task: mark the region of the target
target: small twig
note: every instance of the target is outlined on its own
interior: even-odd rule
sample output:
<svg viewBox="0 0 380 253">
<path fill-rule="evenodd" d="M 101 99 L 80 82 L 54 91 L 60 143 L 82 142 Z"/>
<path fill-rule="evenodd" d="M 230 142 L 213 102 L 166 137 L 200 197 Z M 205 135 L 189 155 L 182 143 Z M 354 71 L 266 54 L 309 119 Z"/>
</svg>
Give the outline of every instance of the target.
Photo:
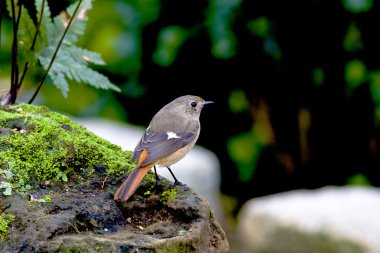
<svg viewBox="0 0 380 253">
<path fill-rule="evenodd" d="M 16 59 L 15 78 L 15 83 L 14 83 L 16 90 L 17 88 L 18 82 L 19 70 L 18 53 L 18 44 L 16 44 L 16 56 L 15 54 Z M 16 43 L 18 43 L 17 39 L 17 35 L 20 22 L 22 11 L 21 5 L 19 0 L 18 2 L 19 9 L 18 11 L 16 23 L 16 28 L 17 26 L 16 33 Z M 14 98 L 14 100 L 16 99 L 16 95 Z M 16 101 L 11 102 L 13 103 Z M 16 94 L 17 96 L 17 93 Z"/>
<path fill-rule="evenodd" d="M 105 184 L 107 180 L 109 175 L 107 175 L 104 180 L 103 180 L 101 189 L 103 189 L 105 186 Z"/>
<path fill-rule="evenodd" d="M 72 17 L 69 22 L 58 44 L 51 60 L 47 69 L 42 77 L 39 85 L 37 89 L 28 103 L 31 104 L 34 100 L 42 86 L 47 76 L 50 69 L 51 68 L 56 57 L 59 49 L 69 28 L 77 13 L 82 2 L 82 0 L 79 0 L 78 4 L 74 12 Z"/>
<path fill-rule="evenodd" d="M 33 40 L 32 44 L 30 49 L 33 50 L 34 50 L 34 46 L 35 46 L 38 34 L 42 23 L 43 15 L 44 11 L 45 3 L 46 0 L 43 0 L 42 4 L 41 11 L 39 19 L 36 30 Z"/>
<path fill-rule="evenodd" d="M 29 68 L 29 63 L 30 62 L 26 61 L 24 67 L 23 72 L 21 76 L 20 80 L 17 87 L 17 91 L 19 90 L 21 86 L 25 76 Z"/>
<path fill-rule="evenodd" d="M 18 67 L 17 56 L 17 33 L 18 29 L 17 24 L 15 10 L 15 5 L 14 0 L 11 0 L 12 21 L 13 29 L 13 35 L 12 52 L 11 59 L 12 63 L 11 70 L 11 97 L 13 92 L 15 85 L 17 85 L 17 82 L 14 82 L 17 80 L 16 69 Z"/>
<path fill-rule="evenodd" d="M 21 0 L 19 0 L 17 4 L 18 7 L 19 5 L 19 9 L 18 11 L 16 23 L 18 29 L 20 22 L 22 9 L 21 6 L 21 2 L 20 4 Z"/>
<path fill-rule="evenodd" d="M 20 0 L 18 3 L 19 9 L 16 17 L 15 5 L 14 0 L 11 0 L 12 17 L 13 33 L 12 54 L 11 58 L 12 63 L 11 78 L 11 86 L 9 94 L 9 101 L 6 103 L 14 104 L 16 100 L 18 87 L 19 70 L 18 53 L 18 43 L 17 36 L 21 15 L 22 9 L 20 5 Z"/>
</svg>

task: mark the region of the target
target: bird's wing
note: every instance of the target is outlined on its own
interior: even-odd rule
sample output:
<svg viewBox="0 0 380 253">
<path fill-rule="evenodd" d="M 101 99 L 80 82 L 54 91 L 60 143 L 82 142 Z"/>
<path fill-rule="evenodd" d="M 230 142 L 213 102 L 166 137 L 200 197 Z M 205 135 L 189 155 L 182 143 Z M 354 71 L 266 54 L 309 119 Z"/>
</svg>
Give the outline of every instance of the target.
<svg viewBox="0 0 380 253">
<path fill-rule="evenodd" d="M 132 159 L 133 162 L 138 161 L 138 165 L 143 167 L 151 163 L 155 162 L 161 158 L 165 157 L 190 143 L 196 138 L 197 134 L 196 132 L 181 132 L 177 133 L 171 132 L 154 132 L 148 128 L 135 149 Z M 144 150 L 148 154 L 141 157 L 140 156 Z"/>
</svg>

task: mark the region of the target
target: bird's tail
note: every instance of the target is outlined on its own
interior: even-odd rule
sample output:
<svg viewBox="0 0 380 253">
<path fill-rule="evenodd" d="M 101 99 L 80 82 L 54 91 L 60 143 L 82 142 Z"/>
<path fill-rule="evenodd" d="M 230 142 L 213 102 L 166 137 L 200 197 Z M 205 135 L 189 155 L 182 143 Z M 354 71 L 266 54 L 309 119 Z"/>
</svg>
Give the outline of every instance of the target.
<svg viewBox="0 0 380 253">
<path fill-rule="evenodd" d="M 150 169 L 150 166 L 141 168 L 138 167 L 134 168 L 131 173 L 128 177 L 122 184 L 115 193 L 114 196 L 114 200 L 124 202 L 122 201 L 127 201 L 129 198 L 135 191 L 144 177 Z"/>
</svg>

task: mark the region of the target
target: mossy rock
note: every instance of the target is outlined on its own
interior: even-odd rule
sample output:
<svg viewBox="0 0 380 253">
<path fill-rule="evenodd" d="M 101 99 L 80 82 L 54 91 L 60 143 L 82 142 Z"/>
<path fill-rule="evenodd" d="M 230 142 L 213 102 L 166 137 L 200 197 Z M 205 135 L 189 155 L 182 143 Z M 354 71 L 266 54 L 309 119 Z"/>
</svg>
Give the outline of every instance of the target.
<svg viewBox="0 0 380 253">
<path fill-rule="evenodd" d="M 96 170 L 102 170 L 107 174 L 125 174 L 125 169 L 131 166 L 130 162 L 131 152 L 125 152 L 119 147 L 99 137 L 88 131 L 83 127 L 76 124 L 66 116 L 49 111 L 47 107 L 24 104 L 0 107 L 0 163 L 1 169 L 12 173 L 12 177 L 9 181 L 19 190 L 25 185 L 35 186 L 39 184 L 45 184 L 51 181 L 59 181 L 63 182 L 84 180 Z"/>
<path fill-rule="evenodd" d="M 131 153 L 123 151 L 118 147 L 96 136 L 82 127 L 74 123 L 67 117 L 50 111 L 45 107 L 38 107 L 22 104 L 15 106 L 0 108 L 0 184 L 6 182 L 14 187 L 11 196 L 0 195 L 0 214 L 3 214 L 2 237 L 0 241 L 0 252 L 228 252 L 229 248 L 227 239 L 223 230 L 215 218 L 207 201 L 196 194 L 193 190 L 186 186 L 172 188 L 172 183 L 164 179 L 154 188 L 154 175 L 149 173 L 135 193 L 127 203 L 117 204 L 113 199 L 113 193 L 125 178 L 129 169 Z M 30 189 L 26 189 L 25 185 L 31 185 Z"/>
</svg>

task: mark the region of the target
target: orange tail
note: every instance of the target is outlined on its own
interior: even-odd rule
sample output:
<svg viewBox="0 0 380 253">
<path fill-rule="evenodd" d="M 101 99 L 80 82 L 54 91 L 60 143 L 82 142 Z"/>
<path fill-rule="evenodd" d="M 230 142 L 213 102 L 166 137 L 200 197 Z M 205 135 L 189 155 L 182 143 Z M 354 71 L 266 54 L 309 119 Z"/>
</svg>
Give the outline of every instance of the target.
<svg viewBox="0 0 380 253">
<path fill-rule="evenodd" d="M 122 184 L 115 193 L 114 196 L 114 200 L 117 201 L 127 201 L 129 198 L 135 191 L 144 177 L 150 169 L 152 167 L 148 167 L 139 168 L 139 167 L 134 168 L 130 175 L 128 177 Z"/>
</svg>

